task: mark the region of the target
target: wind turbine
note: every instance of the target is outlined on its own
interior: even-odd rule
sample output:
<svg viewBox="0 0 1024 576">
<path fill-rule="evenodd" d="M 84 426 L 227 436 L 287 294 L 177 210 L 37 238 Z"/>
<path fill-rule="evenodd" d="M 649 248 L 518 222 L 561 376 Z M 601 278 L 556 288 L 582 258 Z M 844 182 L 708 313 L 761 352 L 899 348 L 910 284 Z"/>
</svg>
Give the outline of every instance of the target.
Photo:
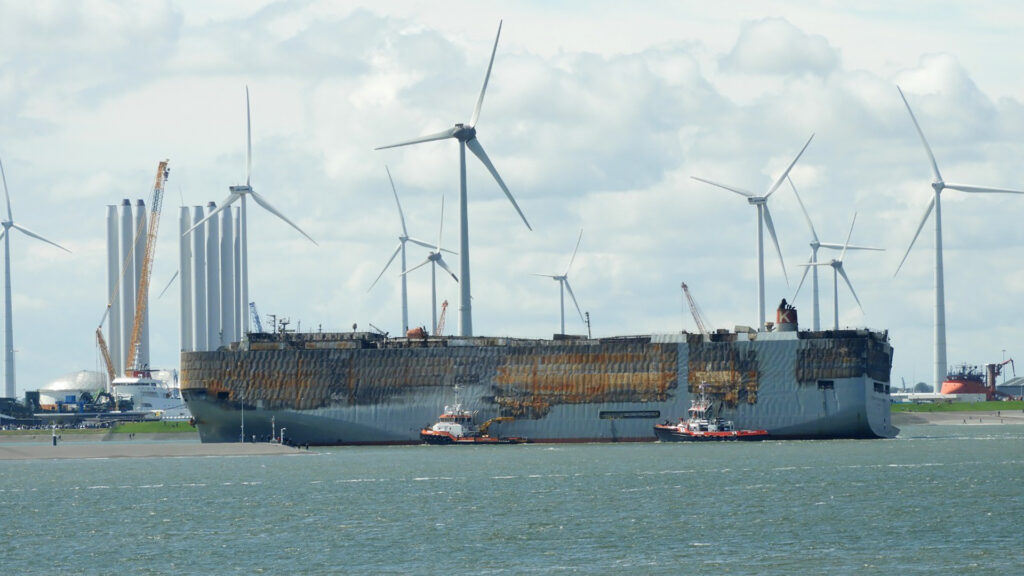
<svg viewBox="0 0 1024 576">
<path fill-rule="evenodd" d="M 429 263 L 431 264 L 432 323 L 432 332 L 437 336 L 437 320 L 436 275 L 436 267 L 440 266 L 458 283 L 459 279 L 451 270 L 442 257 L 441 241 L 443 229 L 444 207 L 444 198 L 442 195 L 441 210 L 441 220 L 439 227 L 438 239 L 436 249 L 432 250 L 424 261 L 411 269 L 402 273 L 404 284 L 404 277 L 413 271 Z"/>
<path fill-rule="evenodd" d="M 317 246 L 317 242 L 281 213 L 273 207 L 251 187 L 251 175 L 252 157 L 250 103 L 248 86 L 246 87 L 247 154 L 246 173 L 246 183 L 243 185 L 229 186 L 230 194 L 218 207 L 185 232 L 189 234 L 238 200 L 240 204 L 240 220 L 239 224 L 240 248 L 240 274 L 241 278 L 240 299 L 240 309 L 239 313 L 243 319 L 243 339 L 249 331 L 250 325 L 250 316 L 248 308 L 248 275 L 246 196 L 251 196 L 256 203 L 294 228 Z"/>
<path fill-rule="evenodd" d="M 390 266 L 397 256 L 401 252 L 401 268 L 402 318 L 403 333 L 409 329 L 408 320 L 408 310 L 406 269 L 406 242 L 411 242 L 435 251 L 438 247 L 417 239 L 409 237 L 401 205 L 389 169 L 385 166 L 389 178 L 398 210 L 402 229 L 402 234 L 398 237 L 399 243 L 392 255 L 387 262 L 378 276 L 368 290 L 372 290 L 373 286 L 377 283 Z"/>
<path fill-rule="evenodd" d="M 490 60 L 481 90 L 469 124 L 457 123 L 451 128 L 441 132 L 376 148 L 378 150 L 451 138 L 455 138 L 459 143 L 460 176 L 460 266 L 462 279 L 460 283 L 460 334 L 465 337 L 472 336 L 471 290 L 468 227 L 466 169 L 466 158 L 465 151 L 467 147 L 483 164 L 491 174 L 521 217 L 528 229 L 532 229 L 508 188 L 489 159 L 477 137 L 476 127 L 493 64 L 501 29 L 500 21 Z"/>
<path fill-rule="evenodd" d="M 539 274 L 535 273 L 532 275 L 551 278 L 559 282 L 560 286 L 560 302 L 561 334 L 565 334 L 564 294 L 567 290 L 580 316 L 581 321 L 584 321 L 583 315 L 569 283 L 568 278 L 569 271 L 573 263 L 584 231 L 581 229 L 576 245 L 573 251 L 569 262 L 563 274 L 559 275 Z"/>
<path fill-rule="evenodd" d="M 791 179 L 787 178 L 800 205 L 811 233 L 812 239 L 810 243 L 811 255 L 792 300 L 795 301 L 809 270 L 812 270 L 813 310 L 813 330 L 820 331 L 820 317 L 819 296 L 817 262 L 818 264 L 817 253 L 819 248 L 842 250 L 861 250 L 884 251 L 884 249 L 870 247 L 854 246 L 824 242 L 820 242 L 808 213 L 796 188 Z"/>
<path fill-rule="evenodd" d="M 768 198 L 774 193 L 786 178 L 815 135 L 812 134 L 801 150 L 779 178 L 773 184 L 764 195 L 758 196 L 746 190 L 714 182 L 700 177 L 691 176 L 696 180 L 731 191 L 745 197 L 749 204 L 756 206 L 758 211 L 757 224 L 758 292 L 758 330 L 763 330 L 765 326 L 765 298 L 764 277 L 763 226 L 767 227 L 779 258 L 786 281 L 788 286 L 788 277 L 786 273 L 781 251 L 767 203 Z"/>
<path fill-rule="evenodd" d="M 0 234 L 4 241 L 4 274 L 5 334 L 4 374 L 5 378 L 4 396 L 13 399 L 16 395 L 16 385 L 14 359 L 12 305 L 10 249 L 11 228 L 17 229 L 26 235 L 44 242 L 70 253 L 68 249 L 33 232 L 13 221 L 12 212 L 4 169 L 0 160 L 0 177 L 3 183 L 6 206 L 6 219 L 2 221 L 2 230 Z"/>
<path fill-rule="evenodd" d="M 827 262 L 818 262 L 816 261 L 803 265 L 808 268 L 822 266 L 831 266 L 833 270 L 834 280 L 834 329 L 839 330 L 838 278 L 842 276 L 862 313 L 864 313 L 862 306 L 848 277 L 843 267 L 843 262 L 847 249 L 850 249 L 849 242 L 851 237 L 857 214 L 855 212 L 845 244 L 841 245 L 842 251 L 838 259 L 832 259 Z"/>
<path fill-rule="evenodd" d="M 901 89 L 896 86 L 912 120 L 930 162 L 934 178 L 931 184 L 933 195 L 926 208 L 920 223 L 894 276 L 899 273 L 924 225 L 934 208 L 935 216 L 935 289 L 934 350 L 935 362 L 933 375 L 935 390 L 939 391 L 946 376 L 946 341 L 942 244 L 941 211 L 940 193 L 946 188 L 971 193 L 997 193 L 1024 194 L 1024 191 L 949 183 L 945 182 L 940 173 L 933 153 Z"/>
</svg>

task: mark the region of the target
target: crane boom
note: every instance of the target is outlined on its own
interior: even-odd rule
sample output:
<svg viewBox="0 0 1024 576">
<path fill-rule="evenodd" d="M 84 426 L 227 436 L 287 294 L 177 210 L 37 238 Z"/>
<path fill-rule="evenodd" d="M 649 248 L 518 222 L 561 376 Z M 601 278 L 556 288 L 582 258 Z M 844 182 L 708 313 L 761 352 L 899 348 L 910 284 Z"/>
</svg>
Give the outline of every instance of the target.
<svg viewBox="0 0 1024 576">
<path fill-rule="evenodd" d="M 148 301 L 149 283 L 151 275 L 162 203 L 164 187 L 169 174 L 168 160 L 164 160 L 159 163 L 154 185 L 148 234 L 136 298 L 136 306 L 129 348 L 130 356 L 126 362 L 126 374 L 133 368 L 138 369 L 144 368 L 139 365 L 141 330 Z"/>
<path fill-rule="evenodd" d="M 687 284 L 684 281 L 681 286 L 689 305 L 690 310 L 698 329 L 702 335 L 707 335 L 708 331 L 704 320 L 699 308 L 689 291 Z"/>
<path fill-rule="evenodd" d="M 445 326 L 446 314 L 447 309 L 448 305 L 448 301 L 444 300 L 441 307 L 441 312 L 437 324 L 435 328 L 435 336 L 439 336 L 443 335 L 443 331 Z"/>
<path fill-rule="evenodd" d="M 249 302 L 250 315 L 251 315 L 253 323 L 257 333 L 262 333 L 263 331 L 261 320 L 256 307 L 255 302 Z"/>
<path fill-rule="evenodd" d="M 102 332 L 102 324 L 97 328 L 96 333 L 97 341 L 103 358 L 109 379 L 108 382 L 112 382 L 116 375 L 115 369 L 110 355 L 109 350 Z"/>
</svg>

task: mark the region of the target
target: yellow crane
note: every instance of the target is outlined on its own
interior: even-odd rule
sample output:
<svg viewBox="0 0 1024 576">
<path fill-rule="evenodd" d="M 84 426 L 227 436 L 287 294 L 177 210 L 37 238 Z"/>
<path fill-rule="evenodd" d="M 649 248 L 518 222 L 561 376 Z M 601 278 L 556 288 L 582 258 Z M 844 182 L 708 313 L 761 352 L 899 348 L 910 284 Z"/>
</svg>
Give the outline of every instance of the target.
<svg viewBox="0 0 1024 576">
<path fill-rule="evenodd" d="M 157 235 L 160 219 L 164 187 L 169 174 L 168 160 L 164 160 L 159 163 L 153 190 L 153 198 L 151 203 L 149 227 L 136 298 L 136 306 L 129 348 L 130 356 L 126 361 L 126 374 L 133 368 L 138 369 L 144 368 L 139 363 L 139 355 L 141 335 L 141 330 L 148 302 L 149 286 L 157 241 Z"/>
<path fill-rule="evenodd" d="M 156 238 L 164 187 L 169 174 L 168 159 L 159 163 L 153 194 L 153 199 L 151 205 L 151 216 L 147 240 L 145 256 L 136 299 L 136 309 L 129 349 L 130 357 L 126 359 L 126 372 L 136 363 L 139 347 L 142 318 L 148 302 L 148 288 L 156 242 Z M 116 377 L 116 368 L 113 363 L 107 344 L 102 332 L 102 327 L 108 316 L 117 293 L 116 287 L 114 294 L 107 306 L 96 332 L 97 342 L 110 382 Z M 132 257 L 128 255 L 125 259 L 121 272 L 122 276 L 127 273 L 127 269 Z M 133 242 L 133 247 L 138 243 Z"/>
</svg>

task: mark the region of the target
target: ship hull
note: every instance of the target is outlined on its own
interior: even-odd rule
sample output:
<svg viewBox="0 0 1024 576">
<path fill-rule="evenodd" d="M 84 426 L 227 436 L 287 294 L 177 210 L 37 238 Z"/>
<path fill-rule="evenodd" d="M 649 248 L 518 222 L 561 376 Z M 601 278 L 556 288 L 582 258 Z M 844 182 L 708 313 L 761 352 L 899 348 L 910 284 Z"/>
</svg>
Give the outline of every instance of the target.
<svg viewBox="0 0 1024 576">
<path fill-rule="evenodd" d="M 182 353 L 182 390 L 203 442 L 236 442 L 266 439 L 284 426 L 290 442 L 309 445 L 398 444 L 420 443 L 420 430 L 435 420 L 439 409 L 451 401 L 453 386 L 458 385 L 463 403 L 483 419 L 502 416 L 513 420 L 494 424 L 495 435 L 529 438 L 531 442 L 616 442 L 656 440 L 652 425 L 684 415 L 700 385 L 724 405 L 725 415 L 741 429 L 767 429 L 772 438 L 887 438 L 898 432 L 889 419 L 889 373 L 893 352 L 884 333 L 863 330 L 842 332 L 648 336 L 579 341 L 519 340 L 490 338 L 387 341 L 366 334 L 322 339 L 252 340 L 245 346 L 213 352 Z"/>
</svg>

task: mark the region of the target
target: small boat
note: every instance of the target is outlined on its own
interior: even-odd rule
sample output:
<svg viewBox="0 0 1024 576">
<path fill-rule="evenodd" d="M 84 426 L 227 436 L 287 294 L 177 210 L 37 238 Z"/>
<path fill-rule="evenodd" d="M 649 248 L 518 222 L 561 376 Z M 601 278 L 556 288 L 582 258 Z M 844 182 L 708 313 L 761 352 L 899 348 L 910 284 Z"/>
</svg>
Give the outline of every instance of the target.
<svg viewBox="0 0 1024 576">
<path fill-rule="evenodd" d="M 769 438 L 768 430 L 736 429 L 732 421 L 726 420 L 714 414 L 714 403 L 705 393 L 702 384 L 700 396 L 692 400 L 688 419 L 681 418 L 678 424 L 669 424 L 667 420 L 664 424 L 655 424 L 654 429 L 655 434 L 660 441 L 716 441 L 739 440 L 763 440 Z"/>
<path fill-rule="evenodd" d="M 493 436 L 488 433 L 490 426 L 496 422 L 511 421 L 510 417 L 498 417 L 488 420 L 478 427 L 474 422 L 474 412 L 463 409 L 459 402 L 451 406 L 446 406 L 438 421 L 428 428 L 421 429 L 420 438 L 424 443 L 440 445 L 457 444 L 489 445 L 494 444 L 516 444 L 528 442 L 524 437 L 503 437 Z"/>
</svg>

